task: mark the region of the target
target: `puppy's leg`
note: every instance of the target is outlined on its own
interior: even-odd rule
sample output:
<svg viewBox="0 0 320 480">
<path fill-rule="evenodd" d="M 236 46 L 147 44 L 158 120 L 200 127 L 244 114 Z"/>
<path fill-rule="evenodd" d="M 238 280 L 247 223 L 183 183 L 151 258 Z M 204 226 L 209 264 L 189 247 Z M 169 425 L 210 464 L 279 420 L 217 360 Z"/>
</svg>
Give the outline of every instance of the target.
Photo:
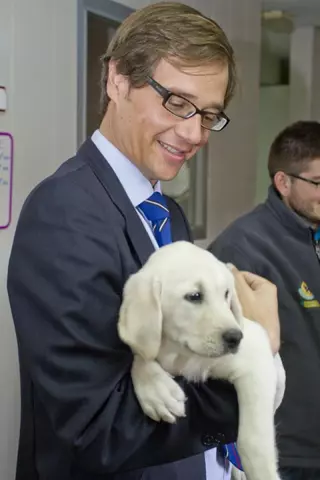
<svg viewBox="0 0 320 480">
<path fill-rule="evenodd" d="M 135 354 L 131 374 L 135 392 L 142 409 L 146 415 L 156 421 L 163 420 L 170 423 L 175 423 L 177 417 L 181 417 L 185 416 L 185 404 L 186 398 L 184 392 L 174 379 L 162 368 L 158 362 L 154 361 L 146 361 L 138 355 Z"/>
<path fill-rule="evenodd" d="M 277 381 L 275 398 L 274 405 L 274 412 L 278 409 L 282 402 L 284 396 L 286 383 L 286 375 L 281 358 L 279 354 L 277 354 L 274 358 L 274 363 L 276 371 Z"/>
<path fill-rule="evenodd" d="M 246 320 L 243 340 L 238 353 L 233 357 L 234 369 L 234 377 L 233 382 L 237 391 L 240 416 L 237 446 L 247 480 L 279 480 L 277 468 L 277 453 L 275 439 L 274 414 L 274 405 L 277 379 L 275 366 L 268 338 L 262 328 L 253 322 Z"/>
<path fill-rule="evenodd" d="M 232 467 L 231 476 L 231 480 L 246 480 L 246 476 L 245 476 L 244 472 L 243 472 L 239 470 L 235 467 Z"/>
</svg>

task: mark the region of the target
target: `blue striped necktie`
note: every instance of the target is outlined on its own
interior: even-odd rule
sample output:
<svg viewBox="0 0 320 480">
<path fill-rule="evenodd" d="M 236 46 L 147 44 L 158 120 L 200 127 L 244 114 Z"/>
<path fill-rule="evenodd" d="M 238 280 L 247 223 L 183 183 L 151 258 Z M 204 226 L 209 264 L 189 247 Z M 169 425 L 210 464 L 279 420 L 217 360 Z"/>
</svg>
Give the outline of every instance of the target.
<svg viewBox="0 0 320 480">
<path fill-rule="evenodd" d="M 160 248 L 161 247 L 172 242 L 171 234 L 170 215 L 164 196 L 158 192 L 154 192 L 148 199 L 139 204 L 137 208 L 141 211 L 148 221 L 149 220 L 151 222 L 153 233 Z"/>
<path fill-rule="evenodd" d="M 159 247 L 161 247 L 172 242 L 170 220 L 170 214 L 164 197 L 160 192 L 155 192 L 146 200 L 141 203 L 137 207 L 151 223 L 153 232 Z M 230 444 L 226 445 L 221 445 L 221 454 L 239 469 L 242 470 L 241 462 L 235 444 Z"/>
<path fill-rule="evenodd" d="M 243 466 L 242 468 L 241 460 L 236 447 L 236 443 L 232 443 L 225 445 L 221 445 L 220 450 L 223 456 L 228 459 L 230 463 L 231 463 L 237 468 L 242 471 L 243 471 Z"/>
</svg>

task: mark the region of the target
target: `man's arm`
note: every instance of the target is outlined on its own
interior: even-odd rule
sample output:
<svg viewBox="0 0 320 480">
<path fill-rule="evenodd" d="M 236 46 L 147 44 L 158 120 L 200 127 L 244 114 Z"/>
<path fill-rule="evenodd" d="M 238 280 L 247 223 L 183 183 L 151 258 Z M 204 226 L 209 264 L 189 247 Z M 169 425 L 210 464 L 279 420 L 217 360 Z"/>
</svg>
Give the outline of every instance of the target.
<svg viewBox="0 0 320 480">
<path fill-rule="evenodd" d="M 34 192 L 23 210 L 16 233 L 8 273 L 8 288 L 20 351 L 20 356 L 32 379 L 37 396 L 44 405 L 55 433 L 75 457 L 76 465 L 84 471 L 102 475 L 111 472 L 127 470 L 173 461 L 199 453 L 210 447 L 209 434 L 213 438 L 220 433 L 225 434 L 225 441 L 235 441 L 238 418 L 236 395 L 232 385 L 214 380 L 202 386 L 183 385 L 187 396 L 187 416 L 175 425 L 154 423 L 144 415 L 135 397 L 130 375 L 132 360 L 131 352 L 119 339 L 117 333 L 117 319 L 123 289 L 122 266 L 118 242 L 124 234 L 108 219 L 104 211 L 87 192 L 63 178 L 47 181 Z M 206 434 L 207 446 L 201 442 Z"/>
</svg>

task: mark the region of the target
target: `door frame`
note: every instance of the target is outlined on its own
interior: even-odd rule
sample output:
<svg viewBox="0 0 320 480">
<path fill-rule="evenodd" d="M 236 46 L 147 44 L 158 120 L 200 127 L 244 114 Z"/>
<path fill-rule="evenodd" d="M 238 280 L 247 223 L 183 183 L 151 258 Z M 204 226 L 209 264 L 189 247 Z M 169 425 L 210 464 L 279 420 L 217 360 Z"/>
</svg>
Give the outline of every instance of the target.
<svg viewBox="0 0 320 480">
<path fill-rule="evenodd" d="M 90 12 L 108 19 L 121 23 L 125 18 L 131 14 L 134 10 L 124 5 L 117 3 L 112 0 L 78 0 L 77 9 L 77 145 L 80 146 L 86 138 L 86 113 L 87 91 L 87 41 L 88 13 Z"/>
</svg>

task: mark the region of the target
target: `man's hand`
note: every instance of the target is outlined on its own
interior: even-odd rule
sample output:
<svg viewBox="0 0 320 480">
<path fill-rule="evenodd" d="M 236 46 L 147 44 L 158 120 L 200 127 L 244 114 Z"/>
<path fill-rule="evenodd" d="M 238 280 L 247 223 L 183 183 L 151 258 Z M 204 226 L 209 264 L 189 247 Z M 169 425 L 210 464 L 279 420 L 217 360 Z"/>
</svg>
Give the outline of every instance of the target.
<svg viewBox="0 0 320 480">
<path fill-rule="evenodd" d="M 276 354 L 280 347 L 280 327 L 278 311 L 277 290 L 276 286 L 266 279 L 252 273 L 238 270 L 232 266 L 232 273 L 234 274 L 237 293 L 243 310 L 244 317 L 255 321 L 262 325 L 268 333 L 273 353 Z"/>
</svg>

